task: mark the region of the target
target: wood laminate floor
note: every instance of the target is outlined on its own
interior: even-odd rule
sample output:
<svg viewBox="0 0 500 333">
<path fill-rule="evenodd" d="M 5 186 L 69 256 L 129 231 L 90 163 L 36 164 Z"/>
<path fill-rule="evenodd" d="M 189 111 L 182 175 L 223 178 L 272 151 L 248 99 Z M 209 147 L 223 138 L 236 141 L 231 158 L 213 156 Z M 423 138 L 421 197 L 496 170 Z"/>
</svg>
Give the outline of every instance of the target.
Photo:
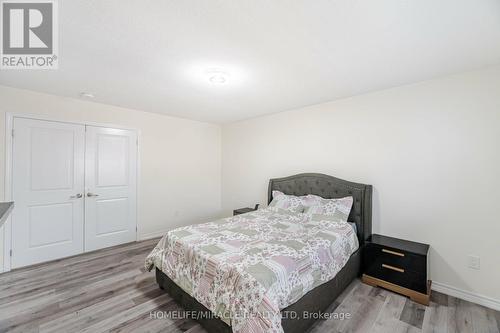
<svg viewBox="0 0 500 333">
<path fill-rule="evenodd" d="M 164 292 L 158 288 L 153 273 L 142 270 L 145 257 L 158 241 L 156 239 L 116 247 L 17 270 L 0 275 L 0 332 L 179 332 L 200 333 L 205 331 L 195 321 L 181 317 L 151 319 L 151 311 L 161 311 L 182 313 L 182 309 Z M 334 319 L 320 320 L 312 327 L 311 332 L 470 332 L 499 332 L 500 322 L 500 313 L 493 310 L 435 292 L 429 307 L 417 304 L 404 297 L 382 289 L 371 287 L 355 280 L 329 309 L 333 317 L 345 314 L 345 320 Z"/>
</svg>

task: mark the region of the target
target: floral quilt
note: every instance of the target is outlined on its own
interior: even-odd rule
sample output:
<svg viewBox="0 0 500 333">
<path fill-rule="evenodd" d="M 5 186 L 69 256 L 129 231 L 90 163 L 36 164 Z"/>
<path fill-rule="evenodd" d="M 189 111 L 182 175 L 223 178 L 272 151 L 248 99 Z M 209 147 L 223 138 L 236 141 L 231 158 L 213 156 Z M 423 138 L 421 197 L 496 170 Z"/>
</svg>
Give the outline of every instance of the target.
<svg viewBox="0 0 500 333">
<path fill-rule="evenodd" d="M 292 304 L 313 288 L 330 280 L 341 270 L 351 256 L 358 248 L 358 239 L 353 229 L 348 223 L 332 221 L 328 216 L 297 213 L 275 208 L 267 208 L 253 212 L 202 224 L 178 228 L 168 232 L 160 241 L 146 259 L 145 266 L 149 270 L 156 266 L 186 292 L 232 326 L 234 333 L 267 332 L 282 332 L 280 310 Z"/>
</svg>

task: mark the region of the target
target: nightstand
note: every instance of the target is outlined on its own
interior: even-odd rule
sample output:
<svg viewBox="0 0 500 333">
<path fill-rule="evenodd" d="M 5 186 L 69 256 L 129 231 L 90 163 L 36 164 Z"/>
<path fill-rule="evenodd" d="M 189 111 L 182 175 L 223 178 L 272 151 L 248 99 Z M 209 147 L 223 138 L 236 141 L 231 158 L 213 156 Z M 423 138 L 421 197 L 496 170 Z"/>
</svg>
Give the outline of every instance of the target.
<svg viewBox="0 0 500 333">
<path fill-rule="evenodd" d="M 233 216 L 234 216 L 250 212 L 255 211 L 258 209 L 259 205 L 260 204 L 256 204 L 254 208 L 250 208 L 248 207 L 244 208 L 240 208 L 233 211 Z"/>
<path fill-rule="evenodd" d="M 391 237 L 374 234 L 365 242 L 363 249 L 363 272 L 362 281 L 369 285 L 382 287 L 409 297 L 414 301 L 425 305 L 429 304 L 431 289 L 431 282 L 428 278 L 429 270 L 428 253 L 429 249 L 429 245 Z"/>
</svg>

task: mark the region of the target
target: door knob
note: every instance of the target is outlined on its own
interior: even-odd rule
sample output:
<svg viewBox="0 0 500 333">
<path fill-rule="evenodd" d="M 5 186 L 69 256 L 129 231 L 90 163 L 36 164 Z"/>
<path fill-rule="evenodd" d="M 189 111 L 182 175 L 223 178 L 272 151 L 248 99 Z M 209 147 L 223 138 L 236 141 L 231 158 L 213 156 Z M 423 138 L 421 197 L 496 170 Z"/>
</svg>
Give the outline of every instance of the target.
<svg viewBox="0 0 500 333">
<path fill-rule="evenodd" d="M 84 196 L 80 193 L 77 194 L 69 197 L 71 198 L 69 199 L 78 199 L 83 197 Z"/>
<path fill-rule="evenodd" d="M 87 195 L 87 197 L 96 197 L 100 195 L 97 194 L 93 194 L 95 193 L 88 192 Z"/>
</svg>

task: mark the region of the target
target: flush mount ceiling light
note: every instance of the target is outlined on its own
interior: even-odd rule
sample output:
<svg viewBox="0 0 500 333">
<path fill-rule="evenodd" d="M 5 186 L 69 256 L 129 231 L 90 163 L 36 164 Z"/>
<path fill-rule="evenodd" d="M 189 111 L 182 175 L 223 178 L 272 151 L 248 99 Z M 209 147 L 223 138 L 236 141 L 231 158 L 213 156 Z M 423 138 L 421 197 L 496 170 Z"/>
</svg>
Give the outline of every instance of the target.
<svg viewBox="0 0 500 333">
<path fill-rule="evenodd" d="M 228 73 L 218 69 L 211 69 L 206 71 L 207 75 L 207 76 L 210 83 L 216 85 L 221 85 L 227 83 L 229 77 Z"/>
<path fill-rule="evenodd" d="M 181 68 L 182 70 L 179 74 L 179 79 L 185 80 L 191 85 L 202 91 L 212 94 L 221 94 L 233 92 L 250 83 L 249 79 L 250 79 L 248 70 L 243 66 L 232 63 L 227 63 L 207 61 L 197 61 L 199 62 L 194 62 L 185 67 Z"/>
<path fill-rule="evenodd" d="M 81 92 L 80 95 L 81 98 L 86 99 L 93 99 L 95 97 L 92 93 L 86 92 Z"/>
</svg>

